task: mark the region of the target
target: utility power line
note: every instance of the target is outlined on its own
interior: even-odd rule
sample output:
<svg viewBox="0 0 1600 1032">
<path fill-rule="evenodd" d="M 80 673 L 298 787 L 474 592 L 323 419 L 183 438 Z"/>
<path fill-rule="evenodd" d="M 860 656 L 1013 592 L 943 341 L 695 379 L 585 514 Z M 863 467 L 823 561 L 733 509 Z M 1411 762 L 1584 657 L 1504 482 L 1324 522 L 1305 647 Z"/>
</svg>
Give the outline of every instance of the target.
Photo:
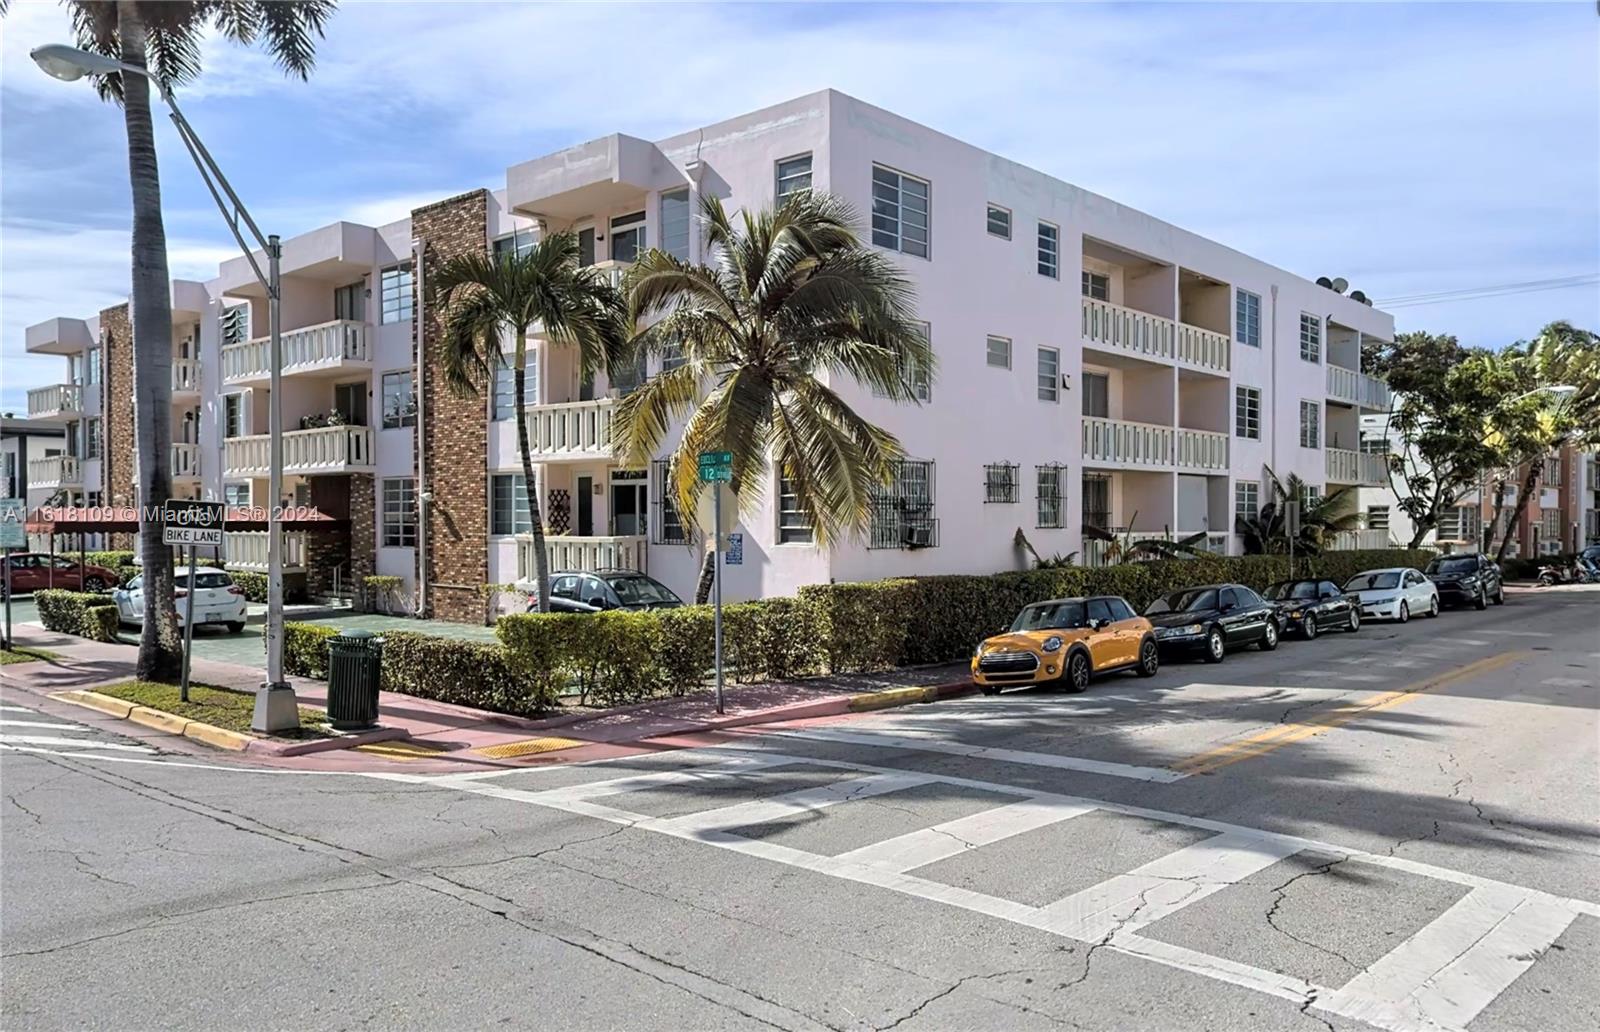
<svg viewBox="0 0 1600 1032">
<path fill-rule="evenodd" d="M 1600 284 L 1600 274 L 1589 273 L 1567 277 L 1499 284 L 1452 290 L 1398 296 L 1373 301 L 1376 307 L 1387 309 L 1417 307 L 1545 291 L 1569 289 Z"/>
</svg>

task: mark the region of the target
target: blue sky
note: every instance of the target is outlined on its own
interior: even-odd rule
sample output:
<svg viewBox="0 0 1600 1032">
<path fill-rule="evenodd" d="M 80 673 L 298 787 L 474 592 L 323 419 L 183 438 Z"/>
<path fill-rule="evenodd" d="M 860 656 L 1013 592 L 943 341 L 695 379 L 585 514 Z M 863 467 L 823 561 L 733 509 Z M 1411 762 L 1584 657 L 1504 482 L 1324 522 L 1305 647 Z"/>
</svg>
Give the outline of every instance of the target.
<svg viewBox="0 0 1600 1032">
<path fill-rule="evenodd" d="M 1600 22 L 1593 4 L 1381 4 L 717 5 L 347 3 L 332 20 L 310 83 L 284 79 L 265 55 L 211 40 L 202 78 L 183 92 L 185 110 L 262 225 L 287 237 L 340 218 L 375 224 L 403 216 L 413 205 L 476 186 L 503 187 L 506 165 L 615 130 L 657 138 L 829 85 L 1307 276 L 1341 275 L 1376 299 L 1600 272 Z M 25 51 L 41 42 L 71 41 L 66 11 L 50 0 L 15 0 L 0 29 L 0 411 L 24 411 L 26 387 L 58 379 L 62 360 L 23 354 L 24 327 L 55 315 L 86 316 L 127 296 L 129 203 L 121 117 L 84 83 L 60 84 L 35 69 Z M 1499 347 L 1559 317 L 1600 329 L 1600 289 L 1594 286 L 1397 309 L 1399 328 L 1455 333 L 1469 343 Z M 166 224 L 173 275 L 209 278 L 234 246 L 173 132 L 159 124 Z"/>
</svg>

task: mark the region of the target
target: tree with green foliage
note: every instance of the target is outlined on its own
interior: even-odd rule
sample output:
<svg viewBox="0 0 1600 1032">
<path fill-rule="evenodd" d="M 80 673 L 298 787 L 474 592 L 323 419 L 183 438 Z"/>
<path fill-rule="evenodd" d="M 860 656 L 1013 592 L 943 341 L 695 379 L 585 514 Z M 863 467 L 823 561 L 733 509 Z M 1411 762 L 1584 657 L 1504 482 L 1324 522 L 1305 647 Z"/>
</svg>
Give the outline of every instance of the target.
<svg viewBox="0 0 1600 1032">
<path fill-rule="evenodd" d="M 1255 517 L 1237 517 L 1236 530 L 1241 536 L 1246 554 L 1287 554 L 1290 550 L 1291 539 L 1287 529 L 1286 503 L 1293 499 L 1301 502 L 1300 531 L 1293 541 L 1293 552 L 1297 555 L 1317 555 L 1330 545 L 1337 534 L 1361 527 L 1362 515 L 1353 511 L 1344 511 L 1352 488 L 1342 487 L 1329 494 L 1309 498 L 1306 484 L 1294 473 L 1283 481 L 1268 467 L 1267 472 L 1272 499 L 1260 506 Z"/>
</svg>

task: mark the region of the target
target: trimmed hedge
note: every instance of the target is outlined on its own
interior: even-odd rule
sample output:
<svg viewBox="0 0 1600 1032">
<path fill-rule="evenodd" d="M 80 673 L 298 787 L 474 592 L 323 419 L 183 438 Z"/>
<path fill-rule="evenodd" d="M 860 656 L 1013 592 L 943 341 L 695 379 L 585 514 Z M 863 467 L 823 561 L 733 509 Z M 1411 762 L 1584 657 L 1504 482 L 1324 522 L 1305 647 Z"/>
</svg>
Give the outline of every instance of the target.
<svg viewBox="0 0 1600 1032">
<path fill-rule="evenodd" d="M 326 680 L 328 669 L 328 646 L 327 639 L 339 633 L 337 629 L 329 626 L 302 622 L 285 622 L 284 627 L 284 662 L 285 672 L 291 675 Z"/>
<path fill-rule="evenodd" d="M 243 589 L 246 599 L 250 602 L 263 604 L 267 602 L 269 582 L 267 575 L 259 572 L 239 570 L 229 572 L 236 585 Z"/>
<path fill-rule="evenodd" d="M 57 589 L 43 589 L 33 594 L 42 624 L 49 630 L 84 637 L 91 640 L 115 642 L 119 626 L 117 607 L 101 594 L 69 591 Z"/>
<path fill-rule="evenodd" d="M 382 683 L 385 689 L 427 699 L 524 716 L 542 715 L 556 703 L 549 681 L 521 675 L 510 664 L 508 651 L 500 644 L 439 637 L 411 632 L 384 632 L 383 637 Z"/>
<path fill-rule="evenodd" d="M 96 641 L 117 642 L 120 628 L 120 618 L 117 605 L 94 605 L 85 609 L 82 636 Z"/>
</svg>

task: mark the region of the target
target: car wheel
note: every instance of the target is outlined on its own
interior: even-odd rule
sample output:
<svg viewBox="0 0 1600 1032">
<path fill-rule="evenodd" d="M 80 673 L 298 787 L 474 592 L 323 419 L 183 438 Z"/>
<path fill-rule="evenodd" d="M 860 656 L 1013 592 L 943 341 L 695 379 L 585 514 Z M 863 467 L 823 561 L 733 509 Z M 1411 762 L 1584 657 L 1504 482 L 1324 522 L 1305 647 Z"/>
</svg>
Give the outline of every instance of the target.
<svg viewBox="0 0 1600 1032">
<path fill-rule="evenodd" d="M 237 622 L 229 622 L 225 625 L 229 634 L 241 634 L 246 626 L 245 622 L 239 621 Z"/>
<path fill-rule="evenodd" d="M 1269 618 L 1266 622 L 1261 638 L 1258 642 L 1258 648 L 1262 651 L 1273 651 L 1278 647 L 1279 639 L 1279 632 L 1275 620 Z"/>
<path fill-rule="evenodd" d="M 1306 640 L 1314 640 L 1318 634 L 1318 629 L 1315 614 L 1308 613 L 1304 618 L 1302 626 L 1303 634 Z"/>
<path fill-rule="evenodd" d="M 1140 677 L 1152 677 L 1156 675 L 1159 669 L 1159 656 L 1158 649 L 1154 641 L 1147 638 L 1141 643 L 1137 672 Z"/>
<path fill-rule="evenodd" d="M 1349 613 L 1347 628 L 1347 632 L 1355 632 L 1359 631 L 1361 618 L 1359 610 L 1352 608 Z"/>
<path fill-rule="evenodd" d="M 1497 587 L 1498 588 L 1493 600 L 1496 605 L 1501 605 L 1505 604 L 1505 594 L 1503 584 Z"/>
<path fill-rule="evenodd" d="M 1410 615 L 1408 604 L 1403 601 L 1399 605 L 1397 621 L 1402 624 L 1408 622 Z"/>
<path fill-rule="evenodd" d="M 1440 603 L 1437 596 L 1433 596 L 1430 600 L 1428 615 L 1431 619 L 1440 616 Z"/>
<path fill-rule="evenodd" d="M 84 579 L 82 587 L 85 592 L 90 592 L 97 593 L 105 590 L 106 585 L 103 579 L 95 576 L 91 576 Z"/>
<path fill-rule="evenodd" d="M 1214 663 L 1221 662 L 1225 657 L 1225 641 L 1219 628 L 1212 627 L 1207 636 L 1205 658 L 1207 662 Z"/>
<path fill-rule="evenodd" d="M 1481 611 L 1487 608 L 1488 600 L 1486 590 L 1480 587 L 1478 592 L 1474 601 L 1474 608 Z"/>
<path fill-rule="evenodd" d="M 1080 693 L 1086 690 L 1089 684 L 1090 676 L 1090 664 L 1086 653 L 1079 651 L 1074 653 L 1068 658 L 1066 674 L 1064 680 L 1067 691 L 1071 693 Z"/>
</svg>

